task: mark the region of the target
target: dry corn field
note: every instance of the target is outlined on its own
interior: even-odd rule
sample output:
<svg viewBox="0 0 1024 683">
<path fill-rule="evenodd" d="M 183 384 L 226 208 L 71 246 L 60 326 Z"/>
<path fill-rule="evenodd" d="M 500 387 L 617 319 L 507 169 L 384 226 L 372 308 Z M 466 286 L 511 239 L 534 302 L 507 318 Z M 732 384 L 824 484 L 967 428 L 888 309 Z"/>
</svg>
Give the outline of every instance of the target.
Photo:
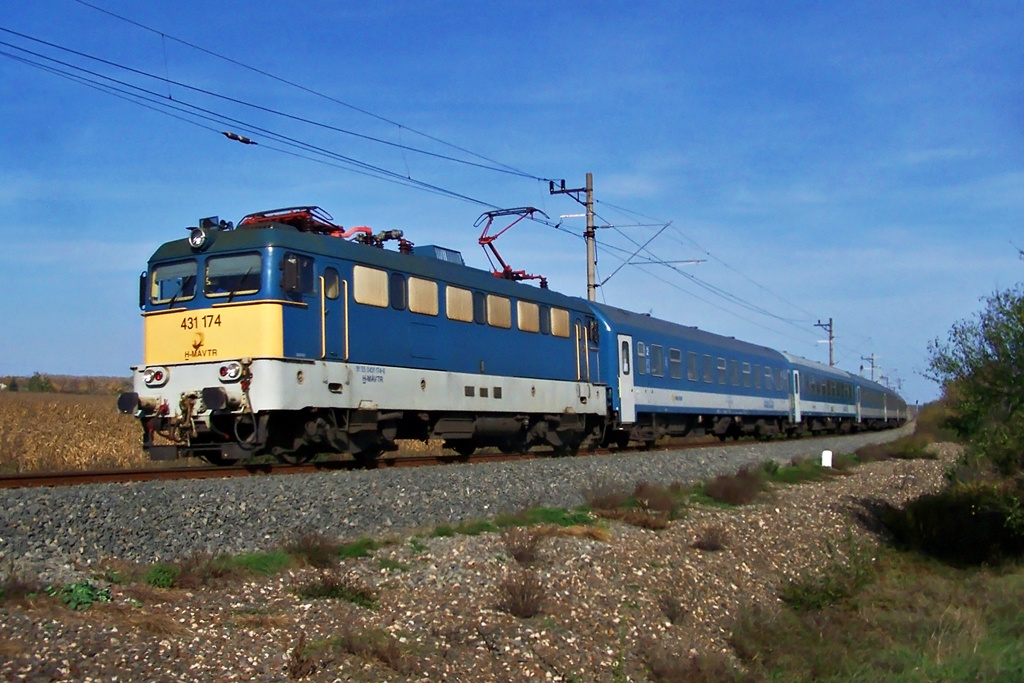
<svg viewBox="0 0 1024 683">
<path fill-rule="evenodd" d="M 116 407 L 116 394 L 68 394 L 0 391 L 0 473 L 143 467 L 154 465 L 141 449 L 141 429 L 134 417 L 118 414 Z M 399 440 L 399 454 L 442 454 L 442 441 L 419 442 Z M 189 464 L 204 464 L 196 459 Z"/>
<path fill-rule="evenodd" d="M 136 420 L 116 412 L 116 395 L 40 393 L 0 391 L 0 473 L 50 471 L 143 466 L 147 463 L 140 445 L 141 430 Z"/>
</svg>

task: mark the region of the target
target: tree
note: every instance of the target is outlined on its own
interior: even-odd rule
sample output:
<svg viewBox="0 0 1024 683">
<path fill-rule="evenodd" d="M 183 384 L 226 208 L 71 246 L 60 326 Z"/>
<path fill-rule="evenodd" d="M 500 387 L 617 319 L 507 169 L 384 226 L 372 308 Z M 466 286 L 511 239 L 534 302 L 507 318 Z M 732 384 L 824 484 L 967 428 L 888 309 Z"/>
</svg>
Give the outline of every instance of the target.
<svg viewBox="0 0 1024 683">
<path fill-rule="evenodd" d="M 26 387 L 29 392 L 53 392 L 56 390 L 51 380 L 48 376 L 35 372 L 27 381 Z"/>
<path fill-rule="evenodd" d="M 1024 469 L 1024 290 L 1019 286 L 983 298 L 986 305 L 976 318 L 957 322 L 951 330 L 947 342 L 942 343 L 937 339 L 929 344 L 929 367 L 926 376 L 940 383 L 953 414 L 949 425 L 969 441 L 969 449 L 975 455 L 985 457 L 1008 473 Z"/>
</svg>

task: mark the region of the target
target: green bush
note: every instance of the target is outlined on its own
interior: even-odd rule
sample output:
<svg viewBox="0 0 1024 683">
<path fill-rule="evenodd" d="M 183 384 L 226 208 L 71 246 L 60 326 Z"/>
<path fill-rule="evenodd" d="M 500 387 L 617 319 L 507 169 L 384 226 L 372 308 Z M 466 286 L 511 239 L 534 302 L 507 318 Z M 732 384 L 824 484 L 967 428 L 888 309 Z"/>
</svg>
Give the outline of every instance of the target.
<svg viewBox="0 0 1024 683">
<path fill-rule="evenodd" d="M 180 568 L 174 565 L 162 563 L 153 566 L 146 574 L 144 578 L 144 582 L 152 587 L 168 589 L 174 586 L 176 580 L 180 573 Z"/>
<path fill-rule="evenodd" d="M 73 610 L 86 610 L 96 602 L 109 602 L 111 598 L 110 590 L 106 588 L 97 588 L 87 581 L 82 581 L 66 585 L 59 589 L 52 586 L 46 587 L 46 594 L 55 597 L 59 596 L 62 602 Z"/>
<path fill-rule="evenodd" d="M 955 484 L 938 493 L 926 495 L 909 502 L 902 510 L 889 506 L 881 512 L 881 522 L 889 529 L 900 544 L 956 565 L 978 565 L 984 563 L 995 563 L 1024 555 L 1024 515 L 1021 504 L 1023 492 L 1020 483 L 1009 481 L 980 481 L 966 484 Z"/>
</svg>

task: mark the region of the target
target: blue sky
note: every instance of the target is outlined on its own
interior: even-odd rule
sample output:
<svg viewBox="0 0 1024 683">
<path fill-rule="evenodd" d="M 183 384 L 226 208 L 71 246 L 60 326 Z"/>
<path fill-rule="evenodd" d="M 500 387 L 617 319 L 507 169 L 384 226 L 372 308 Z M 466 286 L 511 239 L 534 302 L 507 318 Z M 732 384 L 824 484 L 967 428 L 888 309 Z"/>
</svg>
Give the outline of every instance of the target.
<svg viewBox="0 0 1024 683">
<path fill-rule="evenodd" d="M 154 248 L 210 214 L 234 221 L 252 211 L 294 205 L 322 205 L 340 224 L 402 229 L 413 242 L 459 248 L 472 266 L 488 267 L 472 223 L 486 207 L 283 153 L 258 127 L 499 207 L 535 205 L 553 218 L 582 211 L 566 196 L 549 196 L 546 177 L 578 187 L 593 173 L 599 230 L 599 280 L 610 276 L 635 248 L 671 222 L 638 259 L 705 260 L 698 265 L 626 265 L 600 287 L 599 300 L 827 362 L 826 334 L 813 323 L 835 319 L 837 365 L 855 373 L 873 353 L 883 374 L 899 380 L 910 401 L 934 399 L 939 389 L 919 375 L 927 363 L 926 344 L 981 308 L 980 297 L 1021 282 L 1024 203 L 1024 7 L 1023 3 L 617 2 L 138 2 L 88 0 L 151 31 L 72 0 L 6 0 L 0 10 L 0 53 L 27 58 L 26 49 L 152 90 L 169 104 L 205 108 L 240 122 L 193 125 L 0 55 L 0 286 L 0 373 L 124 374 L 141 359 L 141 322 L 136 305 L 138 276 Z M 522 222 L 497 243 L 514 268 L 545 274 L 555 290 L 585 294 L 584 220 L 565 217 L 560 228 Z M 481 162 L 418 131 L 527 173 L 523 177 L 432 158 L 396 144 Z M 387 146 L 197 93 L 185 85 L 393 143 Z M 345 102 L 348 108 L 182 44 L 183 40 Z M 36 43 L 16 32 L 176 82 L 144 78 Z M 222 129 L 251 136 L 257 147 L 228 141 Z"/>
</svg>

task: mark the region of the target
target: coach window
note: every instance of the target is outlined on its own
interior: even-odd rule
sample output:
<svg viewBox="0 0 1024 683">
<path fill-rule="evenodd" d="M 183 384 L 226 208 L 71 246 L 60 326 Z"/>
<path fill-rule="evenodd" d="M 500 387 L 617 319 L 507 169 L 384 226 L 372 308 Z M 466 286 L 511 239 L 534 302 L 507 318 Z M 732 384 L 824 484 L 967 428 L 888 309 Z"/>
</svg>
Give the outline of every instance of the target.
<svg viewBox="0 0 1024 683">
<path fill-rule="evenodd" d="M 754 386 L 757 390 L 761 388 L 761 365 L 755 363 L 753 371 L 753 378 Z"/>
<path fill-rule="evenodd" d="M 324 294 L 327 299 L 334 300 L 338 298 L 340 293 L 340 279 L 338 271 L 334 267 L 329 267 L 324 270 L 323 279 Z"/>
<path fill-rule="evenodd" d="M 702 369 L 703 381 L 706 383 L 713 383 L 714 379 L 714 370 L 713 359 L 711 355 L 704 354 L 702 357 Z"/>
<path fill-rule="evenodd" d="M 464 322 L 473 322 L 473 293 L 469 290 L 448 285 L 446 288 L 446 315 L 448 319 Z"/>
<path fill-rule="evenodd" d="M 744 388 L 751 388 L 751 367 L 750 363 L 744 362 L 742 365 L 743 383 Z"/>
<path fill-rule="evenodd" d="M 628 376 L 630 373 L 630 358 L 629 343 L 627 340 L 623 340 L 621 346 L 621 370 L 622 376 Z"/>
<path fill-rule="evenodd" d="M 409 277 L 408 281 L 409 303 L 409 310 L 415 313 L 436 316 L 439 310 L 438 293 L 438 286 L 436 282 L 414 277 Z"/>
<path fill-rule="evenodd" d="M 386 271 L 359 265 L 353 267 L 353 298 L 357 303 L 380 307 L 388 307 L 388 275 Z"/>
<path fill-rule="evenodd" d="M 669 374 L 672 379 L 682 379 L 682 352 L 678 349 L 669 349 Z"/>
<path fill-rule="evenodd" d="M 688 351 L 686 355 L 687 361 L 687 379 L 690 381 L 698 381 L 699 377 L 698 372 L 698 357 L 696 352 Z"/>
<path fill-rule="evenodd" d="M 402 273 L 392 272 L 389 276 L 389 291 L 391 307 L 396 310 L 406 310 L 408 303 L 408 296 L 406 278 Z"/>
<path fill-rule="evenodd" d="M 565 338 L 570 336 L 570 318 L 568 310 L 557 308 L 552 308 L 550 313 L 551 331 L 552 335 Z"/>
<path fill-rule="evenodd" d="M 727 384 L 727 363 L 725 358 L 719 357 L 717 361 L 717 368 L 718 382 L 721 386 Z"/>
<path fill-rule="evenodd" d="M 540 305 L 539 308 L 538 320 L 540 333 L 546 335 L 551 334 L 551 320 L 549 307 L 545 305 Z"/>
<path fill-rule="evenodd" d="M 539 312 L 539 305 L 535 303 L 526 301 L 519 300 L 517 303 L 517 324 L 519 330 L 527 332 L 536 333 L 540 331 Z"/>
<path fill-rule="evenodd" d="M 487 303 L 487 321 L 489 325 L 506 329 L 511 329 L 511 304 L 510 299 L 488 293 L 486 297 Z"/>
<path fill-rule="evenodd" d="M 240 294 L 251 294 L 259 291 L 262 266 L 262 259 L 260 253 L 252 253 L 208 258 L 205 265 L 204 284 L 204 294 L 209 297 L 219 297 L 226 296 L 230 298 Z M 313 267 L 311 258 L 288 254 L 285 258 L 293 257 L 299 259 L 299 292 L 304 293 L 313 293 Z"/>
<path fill-rule="evenodd" d="M 195 260 L 163 264 L 154 267 L 151 274 L 150 302 L 154 304 L 184 301 L 194 298 L 195 294 L 198 268 Z"/>
<path fill-rule="evenodd" d="M 773 383 L 774 376 L 774 372 L 770 366 L 765 366 L 764 371 L 764 388 L 769 391 L 774 391 L 774 381 Z"/>
<path fill-rule="evenodd" d="M 636 361 L 635 366 L 637 375 L 642 375 L 646 374 L 646 347 L 644 342 L 637 341 L 636 346 Z"/>
<path fill-rule="evenodd" d="M 730 363 L 731 366 L 730 371 L 730 381 L 733 386 L 739 386 L 740 382 L 739 373 L 739 364 L 737 360 L 731 360 Z"/>
<path fill-rule="evenodd" d="M 650 369 L 651 375 L 659 377 L 664 376 L 664 357 L 663 346 L 653 344 L 649 346 L 650 360 Z"/>
</svg>

